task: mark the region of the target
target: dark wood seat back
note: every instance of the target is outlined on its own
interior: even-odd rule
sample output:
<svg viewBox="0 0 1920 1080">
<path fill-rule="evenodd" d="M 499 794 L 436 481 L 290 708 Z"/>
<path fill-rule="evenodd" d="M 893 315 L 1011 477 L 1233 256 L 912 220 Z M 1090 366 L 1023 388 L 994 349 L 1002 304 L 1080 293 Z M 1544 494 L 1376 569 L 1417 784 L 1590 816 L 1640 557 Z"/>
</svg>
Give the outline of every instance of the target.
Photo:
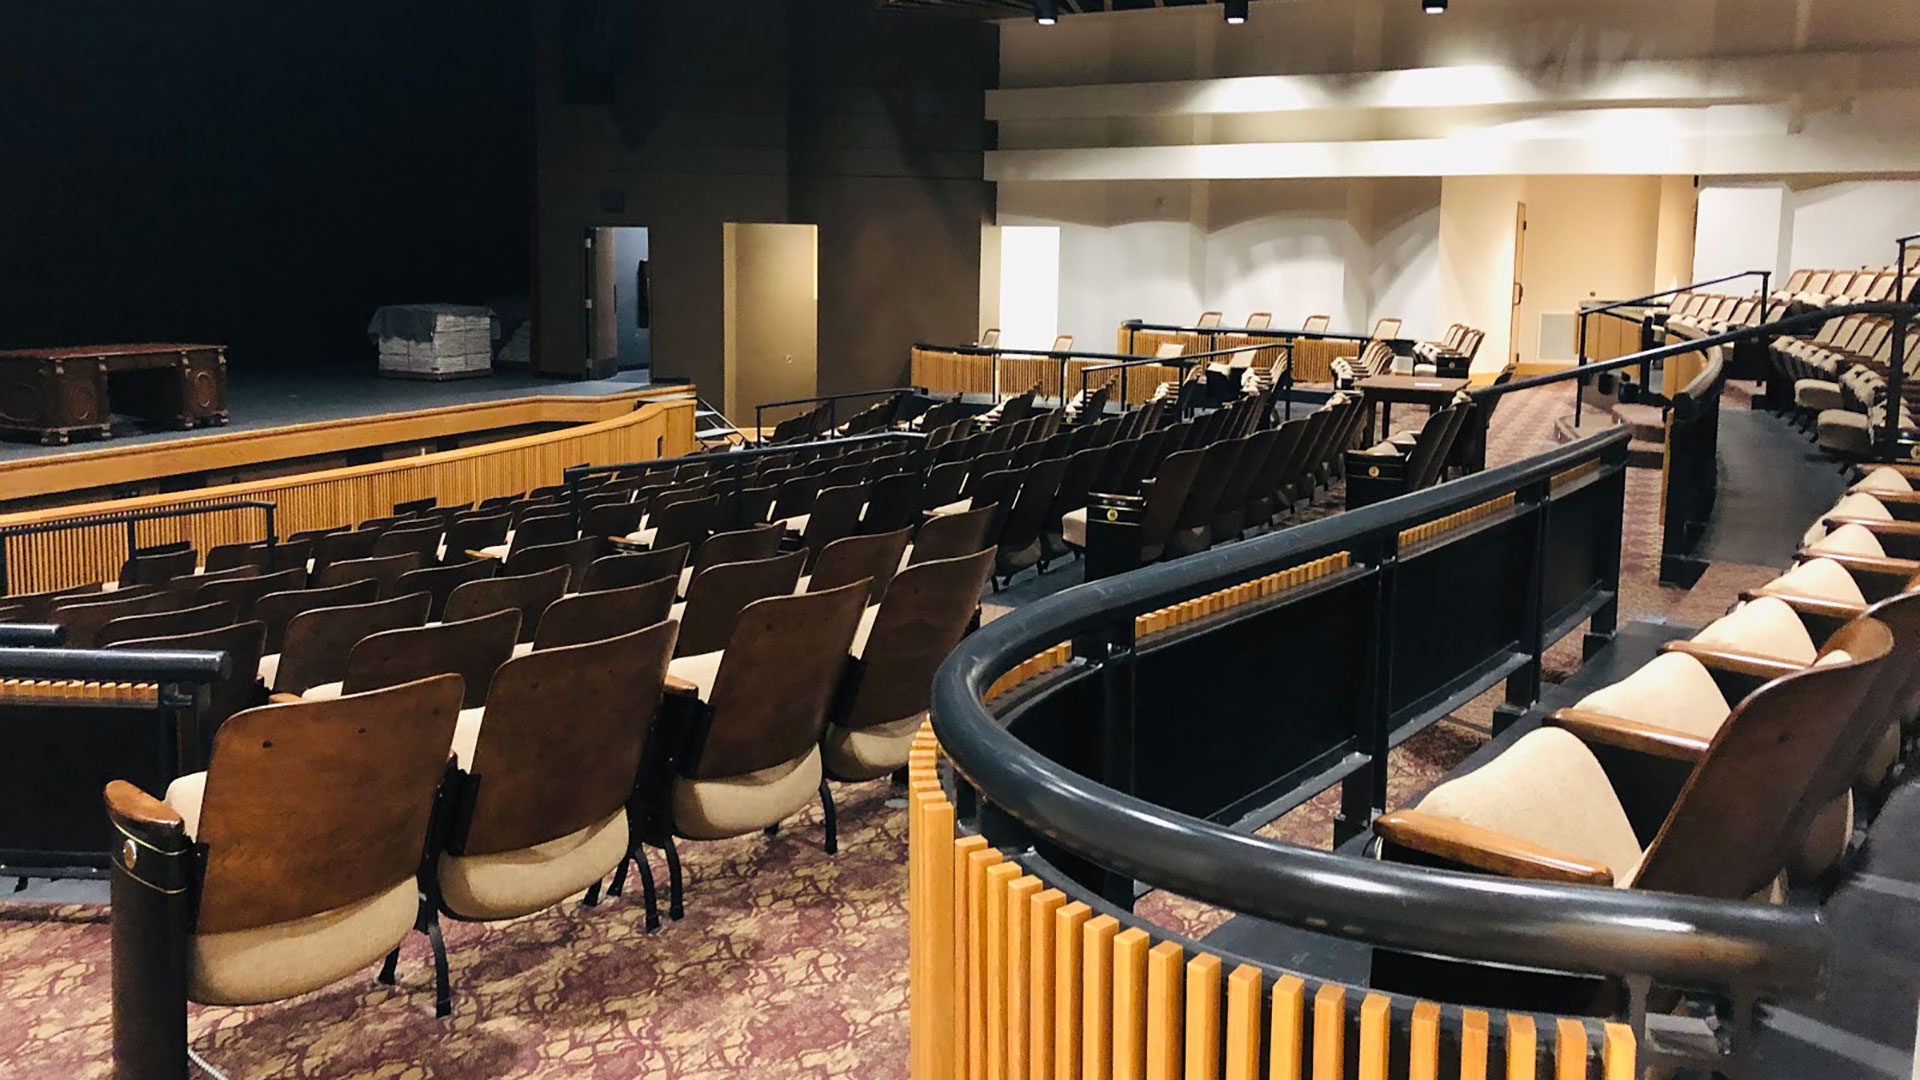
<svg viewBox="0 0 1920 1080">
<path fill-rule="evenodd" d="M 668 619 L 677 594 L 677 577 L 665 577 L 655 581 L 625 588 L 603 590 L 564 597 L 549 607 L 543 616 L 534 640 L 535 651 L 578 645 L 626 635 Z"/>
<path fill-rule="evenodd" d="M 232 662 L 230 677 L 210 684 L 204 706 L 197 714 L 197 746 L 193 748 L 195 762 L 203 769 L 209 760 L 218 730 L 231 717 L 241 711 L 264 703 L 264 693 L 257 683 L 257 670 L 265 648 L 265 626 L 257 621 L 245 621 L 207 630 L 117 641 L 106 647 L 114 649 L 139 649 L 227 652 Z"/>
<path fill-rule="evenodd" d="M 557 566 L 546 570 L 524 575 L 500 576 L 468 582 L 455 588 L 448 599 L 443 617 L 447 621 L 461 621 L 511 608 L 521 612 L 520 641 L 532 641 L 542 612 L 565 593 L 571 574 L 570 567 Z"/>
<path fill-rule="evenodd" d="M 445 769 L 461 698 L 460 677 L 445 675 L 368 694 L 332 700 L 273 705 L 245 711 L 225 722 L 216 737 L 196 840 L 206 846 L 205 871 L 198 898 L 196 931 L 204 934 L 258 928 L 312 916 L 372 897 L 412 878 L 418 870 L 437 791 Z"/>
<path fill-rule="evenodd" d="M 235 610 L 232 602 L 216 601 L 195 607 L 138 615 L 124 616 L 110 621 L 100 628 L 95 636 L 95 647 L 105 648 L 121 641 L 197 633 L 227 626 L 234 622 Z"/>
<path fill-rule="evenodd" d="M 917 470 L 883 474 L 871 484 L 868 494 L 867 505 L 861 517 L 858 531 L 865 534 L 885 533 L 912 526 L 917 517 L 916 511 L 920 495 L 922 474 Z"/>
<path fill-rule="evenodd" d="M 896 721 L 928 709 L 933 675 L 965 634 L 978 607 L 981 592 L 994 566 L 995 549 L 988 549 L 972 555 L 918 564 L 897 575 L 883 599 L 862 655 L 858 685 L 843 714 L 834 718 L 841 726 L 857 729 Z"/>
<path fill-rule="evenodd" d="M 650 526 L 656 530 L 650 547 L 659 548 L 687 544 L 697 547 L 708 538 L 718 511 L 720 499 L 716 494 L 697 498 L 684 499 L 670 503 L 651 512 Z"/>
<path fill-rule="evenodd" d="M 691 655 L 725 648 L 740 612 L 758 599 L 794 593 L 802 568 L 805 552 L 796 551 L 772 558 L 713 566 L 692 578 L 675 655 Z"/>
<path fill-rule="evenodd" d="M 828 545 L 837 540 L 853 535 L 858 528 L 861 511 L 867 496 L 867 486 L 863 483 L 824 487 L 817 495 L 802 534 L 801 544 L 807 555 L 807 561 L 810 566 Z"/>
<path fill-rule="evenodd" d="M 430 597 L 429 620 L 443 619 L 447 602 L 453 591 L 467 582 L 492 578 L 500 571 L 500 560 L 489 558 L 467 559 L 459 555 L 463 560 L 443 566 L 431 565 L 409 571 L 399 578 L 394 590 L 396 596 L 425 591 Z M 449 557 L 456 557 L 454 550 L 449 548 Z"/>
<path fill-rule="evenodd" d="M 1633 887 L 1726 899 L 1745 898 L 1767 887 L 1786 865 L 1815 819 L 1846 789 L 1868 745 L 1884 736 L 1888 717 L 1863 706 L 1894 643 L 1885 624 L 1862 616 L 1829 640 L 1828 649 L 1844 649 L 1852 660 L 1810 667 L 1767 683 L 1744 699 L 1719 729 L 1648 848 L 1633 881 Z"/>
<path fill-rule="evenodd" d="M 959 514 L 943 515 L 928 519 L 920 528 L 913 541 L 909 565 L 973 554 L 989 546 L 989 532 L 999 509 L 994 505 L 981 505 Z"/>
<path fill-rule="evenodd" d="M 569 569 L 569 590 L 578 590 L 591 563 L 608 552 L 609 544 L 606 538 L 596 535 L 588 535 L 559 543 L 528 546 L 516 545 L 501 572 L 506 575 L 515 576 L 536 573 L 558 566 L 563 566 Z"/>
<path fill-rule="evenodd" d="M 1222 438 L 1206 446 L 1192 484 L 1175 520 L 1175 529 L 1180 530 L 1210 528 L 1219 501 L 1236 469 L 1244 447 L 1240 439 Z"/>
<path fill-rule="evenodd" d="M 175 609 L 179 606 L 179 599 L 173 595 L 155 587 L 150 591 L 122 597 L 117 593 L 99 594 L 115 598 L 99 601 L 90 596 L 55 602 L 45 620 L 67 628 L 66 647 L 81 649 L 95 648 L 98 634 L 109 622 L 123 617 L 152 614 Z"/>
<path fill-rule="evenodd" d="M 293 617 L 288 623 L 280 650 L 281 658 L 271 690 L 299 694 L 315 686 L 343 680 L 351 651 L 362 639 L 382 631 L 421 626 L 425 621 L 430 600 L 424 592 L 382 601 L 308 610 Z"/>
<path fill-rule="evenodd" d="M 922 510 L 930 510 L 958 500 L 971 466 L 970 460 L 955 460 L 939 463 L 927 472 L 917 504 Z"/>
<path fill-rule="evenodd" d="M 372 558 L 374 545 L 379 541 L 380 529 L 361 529 L 360 530 L 332 532 L 316 537 L 314 542 L 312 571 L 316 582 L 327 567 L 336 562 Z"/>
<path fill-rule="evenodd" d="M 996 545 L 1004 552 L 1014 552 L 1037 544 L 1045 527 L 1047 515 L 1055 500 L 1070 465 L 1070 458 L 1056 457 L 1040 461 L 1025 472 L 1018 490 L 1002 523 Z"/>
<path fill-rule="evenodd" d="M 707 569 L 720 564 L 764 560 L 778 555 L 784 529 L 776 524 L 764 524 L 748 529 L 715 534 L 699 546 L 693 562 L 693 577 L 697 577 Z"/>
<path fill-rule="evenodd" d="M 512 522 L 512 513 L 505 511 L 478 511 L 456 516 L 448 526 L 446 534 L 446 549 L 450 558 L 455 554 L 503 544 Z"/>
<path fill-rule="evenodd" d="M 542 650 L 508 661 L 497 673 L 486 701 L 487 713 L 473 752 L 471 774 L 476 787 L 460 841 L 461 854 L 480 855 L 516 850 L 557 839 L 606 820 L 626 804 L 633 794 L 652 716 L 658 711 L 677 627 L 663 621 L 628 634 L 593 642 Z"/>
<path fill-rule="evenodd" d="M 574 539 L 577 535 L 570 511 L 560 510 L 556 512 L 543 512 L 522 517 L 515 526 L 513 534 L 511 552 L 516 553 L 526 548 L 561 543 Z"/>
<path fill-rule="evenodd" d="M 362 580 L 343 585 L 321 589 L 295 589 L 262 595 L 253 603 L 251 616 L 264 624 L 267 631 L 266 652 L 275 653 L 282 651 L 287 625 L 300 614 L 314 609 L 367 604 L 377 600 L 378 582 Z"/>
<path fill-rule="evenodd" d="M 1254 481 L 1252 492 L 1254 498 L 1269 498 L 1283 486 L 1290 485 L 1297 474 L 1295 463 L 1299 460 L 1302 441 L 1313 422 L 1310 416 L 1284 422 L 1276 431 L 1277 436 L 1259 475 Z"/>
<path fill-rule="evenodd" d="M 1414 448 L 1408 456 L 1406 474 L 1408 490 L 1418 490 L 1432 484 L 1438 477 L 1445 464 L 1447 453 L 1451 446 L 1451 434 L 1457 431 L 1465 413 L 1458 407 L 1434 411 L 1423 425 Z"/>
<path fill-rule="evenodd" d="M 587 537 L 623 537 L 638 530 L 647 508 L 643 503 L 629 501 L 605 503 L 589 507 L 583 512 L 581 534 Z"/>
<path fill-rule="evenodd" d="M 1147 557 L 1157 557 L 1158 551 L 1172 534 L 1180 511 L 1185 504 L 1207 451 L 1197 448 L 1178 451 L 1169 455 L 1160 465 L 1148 490 L 1143 510 L 1139 538 Z"/>
<path fill-rule="evenodd" d="M 646 552 L 610 555 L 596 559 L 590 564 L 579 592 L 592 592 L 644 584 L 666 577 L 677 579 L 686 562 L 691 545 L 685 543 L 663 548 L 657 547 Z"/>
<path fill-rule="evenodd" d="M 350 694 L 379 689 L 450 672 L 462 676 L 465 686 L 463 708 L 474 708 L 484 703 L 493 673 L 512 656 L 519 630 L 520 612 L 510 609 L 457 622 L 382 631 L 364 637 L 351 647 L 344 671 L 342 693 Z"/>
<path fill-rule="evenodd" d="M 862 579 L 870 581 L 870 604 L 879 603 L 898 571 L 911 536 L 911 530 L 903 528 L 890 533 L 842 538 L 827 546 L 813 566 L 808 591 L 828 591 Z"/>
<path fill-rule="evenodd" d="M 263 575 L 291 568 L 299 568 L 304 572 L 313 552 L 313 542 L 309 537 L 296 540 L 288 539 L 271 546 L 263 542 L 222 545 L 211 548 L 208 552 L 204 564 L 205 571 L 210 574 L 246 565 L 257 566 Z"/>
<path fill-rule="evenodd" d="M 177 576 L 191 573 L 198 564 L 198 554 L 190 545 L 171 550 L 139 553 L 126 560 L 117 579 L 121 585 L 158 584 Z"/>
<path fill-rule="evenodd" d="M 397 555 L 343 560 L 331 563 L 314 574 L 313 585 L 319 589 L 361 580 L 371 580 L 377 583 L 377 595 L 382 598 L 394 597 L 401 576 L 421 568 L 422 557 L 416 552 L 405 552 Z"/>
<path fill-rule="evenodd" d="M 242 565 L 206 573 L 190 573 L 177 576 L 161 583 L 161 589 L 176 595 L 182 603 L 192 604 L 196 600 L 199 590 L 207 583 L 262 577 L 262 569 L 255 565 Z"/>
<path fill-rule="evenodd" d="M 444 530 L 437 521 L 429 524 L 417 524 L 407 523 L 384 532 L 375 543 L 373 553 L 375 557 L 394 556 L 407 553 L 418 555 L 421 566 L 435 565 L 439 559 L 439 548 L 444 535 Z"/>
<path fill-rule="evenodd" d="M 840 681 L 868 593 L 867 582 L 855 582 L 837 589 L 795 596 L 778 596 L 753 602 L 741 612 L 731 634 L 710 696 L 711 720 L 704 737 L 682 765 L 682 774 L 698 779 L 738 776 L 796 760 L 812 751 L 824 733 L 828 703 Z"/>
<path fill-rule="evenodd" d="M 1042 533 L 1057 536 L 1061 533 L 1061 519 L 1073 510 L 1086 506 L 1093 482 L 1109 450 L 1107 446 L 1090 446 L 1073 451 L 1067 459 L 1067 465 L 1048 507 L 1042 523 Z"/>
</svg>

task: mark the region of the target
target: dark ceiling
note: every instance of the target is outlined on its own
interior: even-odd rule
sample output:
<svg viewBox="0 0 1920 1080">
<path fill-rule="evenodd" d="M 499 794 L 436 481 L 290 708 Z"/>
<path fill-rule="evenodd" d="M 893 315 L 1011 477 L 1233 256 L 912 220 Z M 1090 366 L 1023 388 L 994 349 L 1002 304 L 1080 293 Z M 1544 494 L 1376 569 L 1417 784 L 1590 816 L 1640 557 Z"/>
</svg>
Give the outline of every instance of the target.
<svg viewBox="0 0 1920 1080">
<path fill-rule="evenodd" d="M 976 18 L 1006 18 L 1032 16 L 1033 10 L 1031 0 L 876 0 L 883 10 L 929 14 L 939 14 Z M 1205 6 L 1218 0 L 1058 0 L 1058 12 L 1064 16 L 1072 14 L 1177 7 Z"/>
</svg>

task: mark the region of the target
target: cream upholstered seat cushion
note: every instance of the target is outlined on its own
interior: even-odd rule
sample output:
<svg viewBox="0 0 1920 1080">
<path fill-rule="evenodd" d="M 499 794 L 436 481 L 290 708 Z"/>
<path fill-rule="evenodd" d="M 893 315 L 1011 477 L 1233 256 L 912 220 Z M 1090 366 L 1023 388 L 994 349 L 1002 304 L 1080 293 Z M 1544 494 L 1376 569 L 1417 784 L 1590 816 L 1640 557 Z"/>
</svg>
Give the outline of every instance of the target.
<svg viewBox="0 0 1920 1080">
<path fill-rule="evenodd" d="M 669 662 L 668 675 L 692 683 L 698 687 L 700 700 L 706 700 L 710 698 L 724 654 L 723 650 L 677 657 Z"/>
<path fill-rule="evenodd" d="M 514 645 L 511 654 L 512 658 L 516 658 L 523 657 L 530 654 L 534 648 L 534 642 L 519 642 Z"/>
<path fill-rule="evenodd" d="M 721 839 L 751 833 L 785 820 L 815 797 L 823 776 L 819 747 L 814 747 L 802 758 L 740 776 L 700 780 L 676 778 L 672 795 L 675 827 L 680 834 L 693 839 Z"/>
<path fill-rule="evenodd" d="M 1083 507 L 1070 511 L 1062 517 L 1061 523 L 1063 540 L 1067 545 L 1084 550 L 1086 543 L 1088 509 Z"/>
<path fill-rule="evenodd" d="M 678 596 L 685 596 L 691 584 L 694 574 L 694 565 L 688 564 L 680 570 L 678 579 L 677 592 Z"/>
<path fill-rule="evenodd" d="M 265 686 L 269 688 L 273 687 L 281 657 L 280 652 L 262 655 L 257 669 L 258 679 Z"/>
<path fill-rule="evenodd" d="M 776 519 L 776 524 L 780 524 L 788 531 L 799 534 L 804 533 L 810 520 L 810 512 L 794 515 L 780 519 Z"/>
<path fill-rule="evenodd" d="M 1898 494 L 1910 493 L 1913 489 L 1906 476 L 1898 470 L 1887 466 L 1881 466 L 1874 469 L 1853 486 L 1852 490 L 1859 491 Z"/>
<path fill-rule="evenodd" d="M 1736 607 L 1733 611 L 1710 624 L 1691 640 L 1700 644 L 1728 648 L 1775 657 L 1798 664 L 1812 664 L 1819 651 L 1797 614 L 1787 603 L 1774 597 L 1761 597 Z"/>
<path fill-rule="evenodd" d="M 972 499 L 971 496 L 937 507 L 930 511 L 931 516 L 946 516 L 964 513 L 972 509 Z"/>
<path fill-rule="evenodd" d="M 522 849 L 486 855 L 460 856 L 442 853 L 438 861 L 438 877 L 446 907 L 460 917 L 485 920 L 514 918 L 538 911 L 583 890 L 615 870 L 629 849 L 628 820 L 624 806 L 601 822 L 556 839 Z"/>
<path fill-rule="evenodd" d="M 624 539 L 630 542 L 650 546 L 657 534 L 657 528 L 642 527 L 626 535 Z"/>
<path fill-rule="evenodd" d="M 1405 457 L 1405 451 L 1391 440 L 1385 440 L 1365 449 L 1353 452 L 1359 455 L 1392 458 Z"/>
<path fill-rule="evenodd" d="M 242 930 L 192 935 L 189 944 L 189 997 L 198 1003 L 223 1005 L 255 1004 L 282 999 L 316 990 L 374 963 L 399 944 L 415 923 L 419 904 L 417 883 L 410 877 L 371 897 L 302 919 Z M 165 801 L 185 820 L 188 836 L 197 836 L 207 774 L 199 771 L 176 779 L 168 788 Z"/>
<path fill-rule="evenodd" d="M 330 700 L 340 698 L 343 688 L 343 682 L 332 682 L 314 686 L 301 693 L 300 697 L 304 700 Z"/>
<path fill-rule="evenodd" d="M 1417 810 L 1487 829 L 1609 867 L 1616 887 L 1628 886 L 1644 854 L 1630 824 L 1597 759 L 1577 737 L 1559 728 L 1541 728 L 1523 737 L 1491 761 L 1468 774 L 1437 786 L 1419 801 Z"/>
<path fill-rule="evenodd" d="M 1848 524 L 1836 529 L 1814 544 L 1807 545 L 1806 551 L 1815 554 L 1863 556 L 1877 558 L 1885 557 L 1885 550 L 1871 531 L 1859 524 Z"/>
<path fill-rule="evenodd" d="M 1802 408 L 1821 410 L 1843 408 L 1845 403 L 1840 385 L 1834 381 L 1812 378 L 1795 380 L 1794 393 L 1795 404 Z"/>
<path fill-rule="evenodd" d="M 475 549 L 481 555 L 504 561 L 510 553 L 510 543 L 490 545 Z"/>
<path fill-rule="evenodd" d="M 1866 415 L 1844 409 L 1829 409 L 1816 414 L 1816 428 L 1818 445 L 1825 449 L 1846 453 L 1863 454 L 1870 450 L 1872 441 L 1870 424 Z"/>
<path fill-rule="evenodd" d="M 1426 363 L 1415 363 L 1413 367 L 1412 374 L 1416 376 L 1433 376 L 1437 375 L 1437 364 L 1428 362 Z"/>
<path fill-rule="evenodd" d="M 1711 738 L 1730 716 L 1731 708 L 1706 667 L 1693 657 L 1673 652 L 1655 657 L 1626 678 L 1588 694 L 1576 704 L 1576 708 Z"/>
<path fill-rule="evenodd" d="M 925 710 L 902 719 L 858 729 L 828 725 L 821 750 L 825 767 L 834 776 L 856 781 L 874 779 L 887 775 L 905 766 L 915 738 L 928 717 Z"/>
<path fill-rule="evenodd" d="M 1802 546 L 1811 546 L 1823 538 L 1828 531 L 1824 522 L 1824 517 L 1851 517 L 1882 521 L 1893 520 L 1892 515 L 1880 501 L 1868 493 L 1857 492 L 1844 495 L 1825 516 L 1812 524 L 1802 538 Z"/>
<path fill-rule="evenodd" d="M 1852 575 L 1833 559 L 1817 558 L 1800 564 L 1781 576 L 1760 587 L 1761 594 L 1778 593 L 1810 597 L 1849 604 L 1865 604 L 1865 599 Z"/>
<path fill-rule="evenodd" d="M 669 618 L 674 621 L 679 622 L 683 620 L 684 615 L 686 608 L 686 601 L 677 601 L 670 606 Z"/>
<path fill-rule="evenodd" d="M 470 769 L 478 736 L 484 719 L 485 706 L 460 710 L 457 715 L 456 726 L 451 751 L 461 769 Z"/>
<path fill-rule="evenodd" d="M 870 605 L 863 610 L 854 638 L 849 650 L 851 656 L 857 659 L 863 658 L 864 650 L 876 621 L 880 609 L 880 605 Z"/>
</svg>

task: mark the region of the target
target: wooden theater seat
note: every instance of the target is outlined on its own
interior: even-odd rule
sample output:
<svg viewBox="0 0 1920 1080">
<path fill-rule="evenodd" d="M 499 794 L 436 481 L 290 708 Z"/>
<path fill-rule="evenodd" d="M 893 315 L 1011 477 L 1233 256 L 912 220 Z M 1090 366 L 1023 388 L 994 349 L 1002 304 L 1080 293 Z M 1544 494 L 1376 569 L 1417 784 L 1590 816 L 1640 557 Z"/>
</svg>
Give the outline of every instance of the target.
<svg viewBox="0 0 1920 1080">
<path fill-rule="evenodd" d="M 262 659 L 263 676 L 271 666 L 272 678 L 267 687 L 277 692 L 297 695 L 322 684 L 343 680 L 352 648 L 362 639 L 383 631 L 424 625 L 430 600 L 423 592 L 384 601 L 305 610 L 288 621 L 280 651 Z"/>
<path fill-rule="evenodd" d="M 255 676 L 265 647 L 266 631 L 264 625 L 254 620 L 193 632 L 182 632 L 115 642 L 107 648 L 125 650 L 173 650 L 223 652 L 230 658 L 230 675 L 207 684 L 207 694 L 193 718 L 197 731 L 194 745 L 182 749 L 192 751 L 182 756 L 204 770 L 220 727 L 233 715 L 265 703 L 265 693 Z"/>
<path fill-rule="evenodd" d="M 690 544 L 684 543 L 648 551 L 604 556 L 590 564 L 579 591 L 589 592 L 630 587 L 667 577 L 679 578 L 688 559 Z"/>
<path fill-rule="evenodd" d="M 337 700 L 271 705 L 242 712 L 220 727 L 210 769 L 174 780 L 163 802 L 120 780 L 109 785 L 104 796 L 110 821 L 135 841 L 115 875 L 115 925 L 130 928 L 114 935 L 115 1012 L 122 1015 L 163 1013 L 187 1000 L 220 1005 L 258 1004 L 310 993 L 368 967 L 396 948 L 419 919 L 417 875 L 461 695 L 460 679 L 449 675 Z M 204 850 L 204 869 L 184 905 L 171 898 L 163 880 L 142 876 L 142 858 L 185 852 L 189 842 Z"/>
<path fill-rule="evenodd" d="M 487 717 L 462 771 L 451 780 L 456 810 L 432 867 L 430 903 L 438 912 L 459 920 L 490 921 L 516 918 L 545 909 L 598 883 L 626 861 L 632 848 L 627 807 L 633 795 L 653 715 L 659 706 L 676 627 L 664 623 L 601 641 L 542 650 L 507 662 L 496 674 L 486 698 Z M 449 995 L 443 978 L 442 1001 Z"/>
<path fill-rule="evenodd" d="M 367 635 L 350 648 L 341 680 L 311 686 L 297 696 L 305 700 L 325 700 L 375 690 L 441 674 L 459 674 L 464 680 L 461 723 L 455 735 L 456 754 L 469 724 L 476 726 L 493 673 L 512 655 L 519 626 L 519 612 L 506 610 L 463 621 L 388 630 Z"/>
<path fill-rule="evenodd" d="M 826 847 L 830 854 L 837 848 L 831 799 L 821 769 L 820 747 L 829 704 L 841 678 L 870 586 L 862 580 L 830 591 L 772 597 L 754 602 L 742 612 L 708 681 L 697 685 L 669 677 L 669 705 L 662 707 L 662 735 L 675 763 L 675 775 L 654 794 L 650 829 L 657 838 L 724 839 L 777 826 L 819 796 L 826 811 Z"/>
<path fill-rule="evenodd" d="M 1697 762 L 1656 834 L 1643 845 L 1595 752 L 1569 729 L 1550 726 L 1531 732 L 1486 765 L 1429 791 L 1413 809 L 1386 813 L 1375 824 L 1384 856 L 1479 870 L 1509 876 L 1675 892 L 1734 900 L 1769 892 L 1815 821 L 1845 790 L 1848 772 L 1885 719 L 1861 708 L 1892 645 L 1892 635 L 1877 621 L 1860 619 L 1848 641 L 1847 658 L 1782 675 L 1748 695 L 1698 752 Z M 1676 739 L 1655 746 L 1661 756 L 1675 752 Z"/>
<path fill-rule="evenodd" d="M 588 643 L 626 635 L 668 619 L 675 599 L 675 578 L 664 577 L 655 581 L 619 589 L 610 589 L 565 596 L 547 608 L 533 642 L 514 645 L 515 657 L 529 652 Z"/>
<path fill-rule="evenodd" d="M 1349 510 L 1433 485 L 1441 479 L 1453 445 L 1473 406 L 1466 403 L 1435 411 L 1428 418 L 1418 434 L 1411 439 L 1392 437 L 1364 450 L 1347 450 L 1344 462 L 1347 480 L 1346 501 Z"/>
<path fill-rule="evenodd" d="M 198 565 L 198 554 L 191 545 L 181 544 L 139 552 L 124 563 L 117 580 L 119 585 L 158 584 L 171 578 L 192 573 Z"/>
<path fill-rule="evenodd" d="M 177 599 L 157 586 L 142 586 L 152 590 L 123 595 L 111 593 L 112 599 L 95 599 L 95 593 L 55 601 L 44 620 L 66 628 L 68 647 L 83 649 L 96 647 L 98 635 L 112 621 L 126 617 L 148 615 L 170 610 L 179 606 Z"/>
<path fill-rule="evenodd" d="M 794 593 L 804 561 L 804 552 L 796 551 L 772 558 L 722 564 L 708 568 L 692 579 L 685 604 L 675 604 L 672 617 L 682 625 L 676 648 L 676 657 L 691 657 L 724 649 L 742 609 L 761 599 Z"/>
<path fill-rule="evenodd" d="M 404 552 L 397 555 L 340 560 L 329 564 L 317 571 L 312 579 L 315 588 L 326 588 L 362 580 L 374 580 L 377 584 L 377 595 L 382 599 L 400 595 L 396 590 L 400 577 L 422 567 L 422 557 L 416 552 Z"/>
<path fill-rule="evenodd" d="M 193 607 L 115 618 L 104 625 L 94 634 L 94 647 L 105 648 L 120 642 L 148 638 L 197 633 L 231 625 L 235 620 L 234 606 L 231 602 L 217 601 Z"/>
<path fill-rule="evenodd" d="M 831 590 L 858 580 L 868 580 L 870 584 L 869 605 L 878 604 L 904 562 L 911 530 L 902 528 L 892 532 L 872 535 L 846 537 L 827 546 L 816 562 L 811 574 L 801 575 L 798 588 L 803 592 Z"/>
<path fill-rule="evenodd" d="M 520 612 L 519 640 L 533 641 L 543 611 L 565 593 L 571 574 L 570 567 L 556 566 L 546 570 L 524 575 L 500 576 L 469 582 L 459 586 L 449 595 L 443 619 L 450 622 L 460 621 L 511 608 Z"/>
<path fill-rule="evenodd" d="M 598 535 L 587 535 L 575 539 L 554 543 L 518 547 L 501 568 L 501 574 L 511 576 L 534 574 L 556 567 L 569 568 L 568 591 L 579 591 L 585 581 L 587 570 L 596 559 L 609 553 L 610 541 Z"/>
<path fill-rule="evenodd" d="M 406 595 L 416 592 L 426 592 L 430 598 L 429 619 L 435 621 L 443 619 L 447 602 L 454 590 L 470 581 L 484 580 L 494 577 L 500 570 L 500 561 L 488 558 L 454 561 L 446 565 L 431 565 L 405 573 L 398 580 L 394 589 L 394 595 Z"/>
<path fill-rule="evenodd" d="M 904 767 L 916 733 L 927 718 L 933 673 L 963 637 L 978 608 L 980 593 L 995 563 L 990 549 L 972 555 L 917 564 L 895 577 L 873 615 L 868 634 L 852 643 L 845 687 L 836 696 L 821 745 L 823 767 L 827 778 L 850 783 L 874 779 Z"/>
</svg>

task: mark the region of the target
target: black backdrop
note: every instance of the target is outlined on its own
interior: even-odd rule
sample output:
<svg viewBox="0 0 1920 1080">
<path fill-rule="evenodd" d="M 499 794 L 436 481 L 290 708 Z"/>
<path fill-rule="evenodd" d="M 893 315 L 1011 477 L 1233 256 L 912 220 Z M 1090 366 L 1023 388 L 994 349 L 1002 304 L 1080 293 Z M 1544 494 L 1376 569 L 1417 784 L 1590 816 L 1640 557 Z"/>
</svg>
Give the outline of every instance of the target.
<svg viewBox="0 0 1920 1080">
<path fill-rule="evenodd" d="M 532 60 L 530 0 L 182 0 L 10 0 L 0 4 L 0 347 L 147 340 L 194 340 L 229 344 L 234 368 L 373 364 L 363 327 L 379 304 L 427 300 L 475 303 L 528 291 Z"/>
</svg>

